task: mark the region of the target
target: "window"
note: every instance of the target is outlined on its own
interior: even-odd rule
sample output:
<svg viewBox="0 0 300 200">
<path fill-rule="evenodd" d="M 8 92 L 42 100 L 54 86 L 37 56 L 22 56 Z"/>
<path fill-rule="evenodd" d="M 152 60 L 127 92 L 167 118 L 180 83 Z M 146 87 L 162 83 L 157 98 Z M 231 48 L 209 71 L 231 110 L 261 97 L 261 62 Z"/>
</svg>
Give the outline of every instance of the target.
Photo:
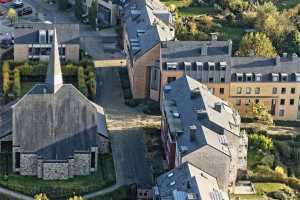
<svg viewBox="0 0 300 200">
<path fill-rule="evenodd" d="M 294 99 L 290 99 L 290 105 L 294 105 Z"/>
<path fill-rule="evenodd" d="M 221 92 L 219 93 L 223 95 L 224 93 L 224 88 L 220 88 L 219 92 Z"/>
<path fill-rule="evenodd" d="M 212 82 L 214 82 L 214 81 L 213 77 L 210 77 L 209 80 L 210 84 Z"/>
<path fill-rule="evenodd" d="M 243 74 L 239 73 L 236 73 L 236 79 L 238 82 L 242 82 L 243 80 Z"/>
<path fill-rule="evenodd" d="M 279 116 L 282 116 L 280 117 L 284 116 L 284 110 L 279 110 Z"/>
<path fill-rule="evenodd" d="M 272 81 L 274 82 L 278 82 L 279 80 L 279 75 L 275 73 L 272 73 Z"/>
<path fill-rule="evenodd" d="M 238 87 L 236 92 L 237 94 L 241 94 L 242 92 L 242 88 L 240 87 Z"/>
<path fill-rule="evenodd" d="M 286 94 L 286 88 L 282 88 L 281 90 L 281 94 Z"/>
<path fill-rule="evenodd" d="M 246 94 L 251 94 L 251 89 L 252 88 L 248 87 L 246 89 Z"/>
<path fill-rule="evenodd" d="M 252 81 L 252 74 L 251 73 L 247 73 L 246 75 L 246 79 L 248 82 Z"/>
<path fill-rule="evenodd" d="M 95 168 L 96 166 L 96 156 L 95 152 L 91 152 L 91 168 Z"/>
<path fill-rule="evenodd" d="M 210 65 L 209 71 L 210 69 L 210 71 L 214 71 L 214 65 Z"/>
<path fill-rule="evenodd" d="M 241 105 L 241 99 L 237 99 L 236 101 L 236 105 L 239 106 Z"/>
<path fill-rule="evenodd" d="M 259 99 L 255 99 L 255 103 L 258 104 L 259 103 Z"/>
<path fill-rule="evenodd" d="M 225 82 L 225 78 L 223 77 L 222 76 L 220 80 L 223 84 Z"/>
<path fill-rule="evenodd" d="M 296 78 L 295 76 L 296 82 L 300 82 L 300 73 L 297 73 L 295 74 Z"/>
<path fill-rule="evenodd" d="M 286 79 L 289 77 L 287 75 L 283 75 L 283 73 L 281 79 L 284 83 L 285 82 L 289 79 Z"/>
<path fill-rule="evenodd" d="M 15 155 L 15 168 L 20 168 L 20 152 L 16 152 Z"/>
<path fill-rule="evenodd" d="M 280 101 L 280 105 L 284 105 L 285 103 L 285 99 L 281 99 Z"/>
<path fill-rule="evenodd" d="M 291 94 L 295 94 L 295 88 L 291 88 Z"/>
<path fill-rule="evenodd" d="M 262 79 L 262 75 L 260 74 L 255 74 L 255 80 L 256 82 L 260 82 Z"/>
<path fill-rule="evenodd" d="M 272 94 L 277 94 L 277 88 L 273 88 L 272 90 Z"/>
<path fill-rule="evenodd" d="M 171 82 L 176 80 L 176 77 L 168 77 L 167 80 L 168 83 L 172 83 Z"/>
<path fill-rule="evenodd" d="M 248 101 L 247 99 L 245 104 L 247 105 L 250 105 L 251 101 L 249 98 Z"/>
<path fill-rule="evenodd" d="M 258 88 L 255 88 L 255 94 L 260 94 L 260 88 L 256 87 Z"/>
</svg>

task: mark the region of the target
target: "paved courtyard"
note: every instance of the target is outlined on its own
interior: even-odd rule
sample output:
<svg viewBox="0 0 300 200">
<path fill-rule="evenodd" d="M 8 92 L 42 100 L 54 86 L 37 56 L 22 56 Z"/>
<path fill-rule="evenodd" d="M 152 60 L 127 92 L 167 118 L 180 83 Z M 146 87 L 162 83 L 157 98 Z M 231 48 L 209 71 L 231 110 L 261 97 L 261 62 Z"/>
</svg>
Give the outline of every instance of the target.
<svg viewBox="0 0 300 200">
<path fill-rule="evenodd" d="M 143 128 L 146 124 L 159 123 L 160 121 L 159 117 L 148 116 L 129 107 L 124 104 L 123 96 L 118 72 L 118 68 L 103 68 L 101 69 L 97 69 L 98 84 L 98 89 L 101 94 L 97 99 L 97 103 L 100 103 L 105 109 L 111 139 L 113 155 L 114 156 L 117 178 L 117 182 L 120 184 L 136 183 L 140 186 L 145 187 L 150 187 L 152 182 L 152 173 L 149 161 L 146 157 L 146 146 L 144 141 Z"/>
</svg>

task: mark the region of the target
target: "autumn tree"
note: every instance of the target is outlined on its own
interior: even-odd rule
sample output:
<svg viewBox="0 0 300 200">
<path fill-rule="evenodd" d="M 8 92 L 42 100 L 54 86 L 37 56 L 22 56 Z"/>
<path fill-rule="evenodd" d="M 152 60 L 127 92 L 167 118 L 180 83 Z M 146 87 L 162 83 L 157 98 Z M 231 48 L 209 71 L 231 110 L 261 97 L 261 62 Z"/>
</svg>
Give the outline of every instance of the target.
<svg viewBox="0 0 300 200">
<path fill-rule="evenodd" d="M 17 13 L 15 9 L 11 8 L 10 8 L 7 13 L 7 17 L 9 18 L 11 24 L 14 24 L 17 18 Z"/>
<path fill-rule="evenodd" d="M 2 66 L 2 76 L 3 80 L 2 81 L 3 85 L 2 87 L 4 95 L 8 95 L 8 93 L 10 89 L 10 69 L 9 64 L 8 62 L 4 62 Z"/>
<path fill-rule="evenodd" d="M 238 56 L 252 56 L 264 57 L 269 58 L 276 57 L 277 53 L 275 49 L 272 44 L 271 40 L 266 36 L 266 34 L 258 32 L 254 33 L 253 32 L 245 35 L 242 39 L 238 50 L 237 53 Z"/>
<path fill-rule="evenodd" d="M 34 196 L 34 200 L 49 200 L 46 194 L 40 193 L 41 194 L 37 194 Z"/>
<path fill-rule="evenodd" d="M 248 136 L 249 140 L 249 142 L 251 145 L 264 151 L 269 151 L 273 149 L 273 143 L 272 139 L 264 135 L 260 134 L 253 133 Z"/>
<path fill-rule="evenodd" d="M 247 111 L 248 115 L 264 125 L 268 125 L 269 126 L 273 125 L 273 119 L 272 115 L 271 115 L 266 107 L 261 103 L 256 103 L 252 102 L 247 108 Z"/>
</svg>

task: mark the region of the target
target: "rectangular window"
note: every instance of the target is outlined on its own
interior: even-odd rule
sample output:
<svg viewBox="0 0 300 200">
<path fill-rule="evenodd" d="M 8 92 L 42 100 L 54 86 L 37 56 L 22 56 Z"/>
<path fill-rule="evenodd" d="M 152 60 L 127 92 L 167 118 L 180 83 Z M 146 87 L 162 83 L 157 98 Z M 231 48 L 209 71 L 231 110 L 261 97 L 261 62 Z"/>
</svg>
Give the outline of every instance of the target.
<svg viewBox="0 0 300 200">
<path fill-rule="evenodd" d="M 272 94 L 277 94 L 277 88 L 273 88 L 272 90 Z"/>
<path fill-rule="evenodd" d="M 15 168 L 20 168 L 20 152 L 15 152 Z"/>
<path fill-rule="evenodd" d="M 290 99 L 290 105 L 294 105 L 294 99 Z"/>
<path fill-rule="evenodd" d="M 210 77 L 209 80 L 210 84 L 212 82 L 214 82 L 214 81 L 213 77 Z"/>
<path fill-rule="evenodd" d="M 222 76 L 220 80 L 223 84 L 225 82 L 225 78 L 223 77 Z"/>
<path fill-rule="evenodd" d="M 246 94 L 251 94 L 251 89 L 252 88 L 248 87 L 246 89 Z"/>
<path fill-rule="evenodd" d="M 255 94 L 260 94 L 260 88 L 256 87 L 258 88 L 255 88 Z"/>
<path fill-rule="evenodd" d="M 291 94 L 295 94 L 295 88 L 291 88 Z"/>
<path fill-rule="evenodd" d="M 91 168 L 95 168 L 96 166 L 96 156 L 95 152 L 91 152 Z"/>
<path fill-rule="evenodd" d="M 223 96 L 224 92 L 224 88 L 220 88 L 220 92 L 219 90 L 220 94 L 222 94 Z"/>
<path fill-rule="evenodd" d="M 238 87 L 236 92 L 237 94 L 241 94 L 242 92 L 242 88 L 240 87 Z"/>
<path fill-rule="evenodd" d="M 280 101 L 280 105 L 285 105 L 285 99 L 281 99 Z"/>
<path fill-rule="evenodd" d="M 281 90 L 281 94 L 286 94 L 286 88 L 282 88 Z"/>
<path fill-rule="evenodd" d="M 241 99 L 237 99 L 236 101 L 236 105 L 239 106 L 241 105 Z"/>
<path fill-rule="evenodd" d="M 172 83 L 171 82 L 176 80 L 176 77 L 168 77 L 167 80 L 168 83 Z"/>
<path fill-rule="evenodd" d="M 284 116 L 284 110 L 279 110 L 279 116 L 282 116 L 280 117 Z"/>
<path fill-rule="evenodd" d="M 237 78 L 238 82 L 242 82 L 243 80 L 243 76 L 238 76 Z"/>
</svg>

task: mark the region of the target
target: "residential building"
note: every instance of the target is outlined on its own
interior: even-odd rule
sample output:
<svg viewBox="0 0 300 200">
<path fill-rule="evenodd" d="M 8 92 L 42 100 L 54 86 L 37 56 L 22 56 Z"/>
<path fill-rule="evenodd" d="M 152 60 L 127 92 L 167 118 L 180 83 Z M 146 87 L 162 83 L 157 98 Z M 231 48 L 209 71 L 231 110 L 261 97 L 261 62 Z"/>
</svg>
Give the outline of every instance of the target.
<svg viewBox="0 0 300 200">
<path fill-rule="evenodd" d="M 240 116 L 230 108 L 226 102 L 211 94 L 206 86 L 188 76 L 182 76 L 182 77 L 168 84 L 164 88 L 161 104 L 162 116 L 162 132 L 161 134 L 167 162 L 170 168 L 179 167 L 183 162 L 188 162 L 200 169 L 216 177 L 221 190 L 225 191 L 234 189 L 235 184 L 238 172 L 243 171 L 247 169 L 247 145 L 248 143 L 246 134 L 240 132 Z"/>
<path fill-rule="evenodd" d="M 150 83 L 150 69 L 154 64 L 155 61 L 160 59 L 161 42 L 174 39 L 175 31 L 173 17 L 167 7 L 158 0 L 132 0 L 124 7 L 123 24 L 123 31 L 124 51 L 127 57 L 127 65 L 132 94 L 134 98 L 144 98 L 150 96 L 150 89 L 149 91 Z"/>
<path fill-rule="evenodd" d="M 119 12 L 120 9 L 119 8 L 121 4 L 121 1 L 117 0 L 96 0 L 97 2 L 97 19 L 98 25 L 103 27 L 108 26 L 113 26 L 117 25 L 118 19 L 120 17 Z M 89 10 L 91 6 L 93 0 L 84 0 L 83 3 L 83 15 L 88 15 Z"/>
<path fill-rule="evenodd" d="M 53 32 L 55 26 L 57 31 L 58 36 L 57 37 L 59 44 L 59 51 L 60 57 L 62 61 L 69 61 L 79 62 L 80 46 L 80 41 L 79 24 L 60 24 L 38 23 L 17 23 L 14 28 L 14 34 L 15 38 L 14 43 L 14 61 L 19 62 L 21 61 L 34 60 L 48 61 L 51 51 L 51 45 L 53 38 Z"/>
<path fill-rule="evenodd" d="M 189 163 L 186 162 L 181 165 L 158 177 L 156 181 L 156 185 L 154 188 L 154 200 L 166 200 L 164 199 L 173 200 L 178 200 L 182 199 L 187 200 L 212 200 L 216 199 L 225 200 L 229 200 L 228 194 L 220 189 L 217 180 L 213 175 L 209 174 L 202 170 Z"/>
<path fill-rule="evenodd" d="M 97 170 L 98 164 L 98 153 L 103 146 L 108 144 L 105 117 L 104 112 L 102 107 L 91 102 L 72 85 L 63 83 L 59 55 L 59 47 L 57 35 L 54 28 L 53 33 L 51 53 L 45 84 L 37 84 L 25 95 L 12 106 L 12 141 L 13 163 L 13 171 L 25 176 L 35 176 L 47 180 L 68 179 L 78 175 L 88 175 L 92 172 Z"/>
<path fill-rule="evenodd" d="M 164 43 L 161 48 L 161 55 L 159 60 L 152 62 L 156 63 L 151 67 L 150 78 L 150 98 L 159 101 L 164 85 L 182 76 L 187 75 L 207 85 L 211 93 L 231 103 L 241 115 L 247 117 L 247 106 L 252 102 L 259 102 L 264 104 L 273 116 L 275 120 L 300 120 L 300 102 L 299 98 L 300 92 L 300 60 L 296 54 L 289 56 L 285 55 L 281 57 L 271 58 L 245 57 L 232 57 L 232 41 L 169 41 Z"/>
</svg>

